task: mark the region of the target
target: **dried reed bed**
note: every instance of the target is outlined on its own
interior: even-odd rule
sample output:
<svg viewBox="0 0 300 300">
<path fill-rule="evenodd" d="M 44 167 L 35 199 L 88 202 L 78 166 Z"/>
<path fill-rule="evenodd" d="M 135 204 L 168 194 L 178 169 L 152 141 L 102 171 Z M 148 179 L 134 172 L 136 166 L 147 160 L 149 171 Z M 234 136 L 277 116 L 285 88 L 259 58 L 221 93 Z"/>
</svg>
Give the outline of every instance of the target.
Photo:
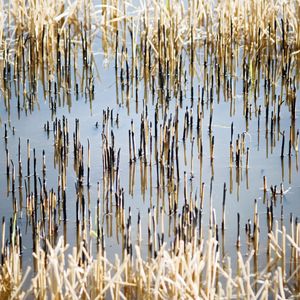
<svg viewBox="0 0 300 300">
<path fill-rule="evenodd" d="M 99 53 L 100 49 L 107 58 L 115 58 L 116 73 L 121 68 L 120 85 L 128 84 L 125 79 L 130 79 L 131 84 L 140 77 L 150 84 L 157 76 L 159 89 L 164 90 L 167 85 L 177 94 L 183 79 L 182 64 L 188 63 L 192 97 L 196 93 L 193 84 L 196 77 L 204 80 L 204 89 L 207 85 L 207 65 L 210 56 L 215 62 L 216 69 L 221 68 L 215 76 L 220 84 L 220 76 L 230 74 L 235 77 L 240 57 L 253 88 L 261 72 L 268 76 L 268 80 L 276 80 L 281 76 L 288 79 L 295 70 L 295 78 L 299 81 L 300 33 L 300 26 L 298 21 L 300 17 L 299 1 L 260 1 L 256 0 L 238 1 L 165 1 L 146 1 L 141 3 L 107 0 L 99 4 L 90 0 L 78 0 L 70 3 L 63 0 L 55 1 L 12 1 L 2 4 L 0 16 L 0 71 L 3 76 L 0 86 L 6 100 L 11 98 L 10 87 L 7 82 L 11 77 L 13 69 L 18 88 L 17 94 L 27 95 L 36 93 L 37 80 L 41 79 L 44 90 L 56 80 L 58 93 L 62 88 L 67 92 L 71 90 L 72 69 L 75 77 L 78 70 L 78 65 L 84 65 L 86 69 L 93 70 L 94 52 Z M 274 78 L 270 78 L 272 60 L 276 60 Z M 92 78 L 88 75 L 86 86 L 92 91 Z M 74 89 L 78 90 L 76 79 Z"/>
<path fill-rule="evenodd" d="M 118 32 L 122 43 L 126 47 L 128 34 L 133 38 L 135 47 L 145 39 L 158 58 L 164 50 L 164 59 L 169 61 L 172 67 L 177 54 L 188 46 L 197 47 L 204 44 L 211 45 L 213 50 L 221 45 L 224 49 L 234 43 L 245 48 L 246 50 L 259 51 L 274 44 L 281 43 L 292 52 L 297 53 L 300 47 L 300 28 L 299 23 L 300 13 L 298 0 L 286 1 L 261 1 L 257 0 L 235 1 L 181 1 L 177 0 L 167 1 L 146 1 L 138 3 L 128 1 L 106 0 L 99 3 L 89 0 L 77 0 L 71 3 L 64 0 L 50 1 L 38 1 L 12 0 L 7 3 L 1 2 L 0 25 L 0 47 L 2 51 L 11 49 L 12 45 L 22 37 L 28 35 L 35 43 L 33 47 L 37 52 L 41 52 L 44 45 L 48 55 L 53 54 L 57 49 L 57 35 L 63 35 L 70 25 L 74 35 L 80 36 L 85 29 L 94 36 L 99 30 L 102 36 L 102 46 L 106 54 L 111 50 L 116 51 L 115 36 Z"/>
<path fill-rule="evenodd" d="M 136 255 L 133 259 L 128 253 L 121 262 L 117 255 L 114 263 L 107 260 L 105 248 L 94 258 L 89 255 L 84 243 L 80 244 L 79 252 L 75 247 L 70 255 L 66 255 L 66 250 L 69 246 L 65 246 L 62 236 L 54 249 L 47 241 L 47 249 L 46 253 L 41 247 L 34 255 L 37 260 L 38 267 L 36 275 L 31 281 L 30 288 L 22 291 L 22 277 L 20 271 L 20 262 L 16 248 L 12 248 L 10 254 L 6 257 L 4 265 L 6 269 L 5 275 L 1 274 L 0 281 L 1 285 L 0 298 L 25 299 L 33 296 L 37 299 L 48 297 L 52 299 L 104 299 L 108 297 L 112 299 L 138 299 L 142 297 L 158 299 L 234 299 L 238 298 L 243 299 L 284 299 L 297 296 L 295 291 L 299 289 L 300 228 L 299 223 L 293 237 L 287 234 L 284 228 L 269 234 L 269 258 L 265 268 L 257 273 L 253 272 L 253 261 L 258 259 L 254 250 L 244 258 L 238 249 L 237 254 L 237 264 L 235 268 L 229 257 L 221 261 L 218 241 L 210 235 L 206 240 L 186 244 L 181 240 L 176 251 L 168 251 L 165 245 L 159 251 L 156 258 L 146 261 L 142 259 L 139 246 L 134 247 Z M 289 252 L 291 252 L 291 263 L 293 267 L 290 275 L 286 275 L 284 264 Z"/>
<path fill-rule="evenodd" d="M 26 216 L 32 224 L 34 261 L 34 279 L 28 279 L 29 269 L 22 274 L 22 236 L 15 217 L 22 208 L 17 205 L 15 174 L 15 165 L 9 154 L 8 147 L 9 142 L 6 125 L 5 130 L 7 190 L 11 192 L 14 214 L 9 227 L 9 237 L 5 237 L 5 219 L 2 224 L 0 283 L 0 298 L 51 298 L 55 299 L 98 298 L 185 298 L 224 299 L 240 298 L 255 299 L 298 297 L 300 288 L 299 279 L 300 228 L 297 220 L 291 220 L 291 231 L 288 235 L 284 226 L 273 219 L 273 207 L 279 194 L 282 208 L 283 187 L 270 186 L 271 198 L 265 201 L 268 189 L 266 176 L 263 185 L 268 233 L 266 268 L 258 268 L 260 232 L 257 205 L 255 200 L 253 227 L 250 219 L 246 225 L 246 236 L 253 247 L 246 259 L 241 255 L 240 213 L 237 214 L 237 258 L 220 258 L 219 232 L 212 201 L 212 185 L 214 170 L 214 138 L 212 126 L 214 93 L 224 92 L 224 101 L 234 103 L 236 71 L 242 63 L 244 117 L 247 125 L 251 118 L 252 104 L 258 121 L 259 135 L 261 109 L 266 111 L 266 137 L 269 129 L 269 111 L 271 112 L 270 129 L 272 142 L 276 131 L 282 135 L 281 162 L 285 160 L 285 133 L 281 133 L 279 127 L 281 104 L 287 105 L 291 120 L 288 157 L 298 155 L 299 133 L 296 129 L 296 88 L 299 78 L 299 1 L 188 1 L 144 2 L 139 6 L 123 1 L 104 1 L 99 5 L 90 1 L 76 1 L 72 4 L 64 1 L 19 1 L 2 4 L 0 16 L 1 87 L 6 107 L 9 113 L 13 77 L 19 112 L 23 96 L 23 105 L 31 111 L 37 101 L 37 82 L 41 80 L 54 118 L 61 91 L 70 98 L 72 86 L 75 95 L 83 91 L 92 99 L 94 90 L 93 57 L 95 47 L 102 47 L 104 55 L 109 58 L 115 57 L 116 89 L 121 88 L 123 104 L 125 96 L 129 114 L 129 99 L 138 97 L 139 78 L 144 78 L 145 98 L 149 90 L 156 102 L 154 120 L 150 120 L 147 105 L 144 105 L 139 129 L 131 120 L 128 136 L 130 172 L 135 173 L 135 163 L 139 160 L 143 183 L 141 189 L 147 189 L 147 168 L 156 167 L 157 194 L 168 189 L 166 207 L 148 208 L 148 261 L 141 254 L 142 235 L 140 214 L 138 220 L 137 246 L 133 246 L 131 211 L 125 219 L 124 191 L 120 183 L 120 150 L 115 147 L 113 110 L 103 111 L 102 137 L 103 197 L 98 186 L 96 234 L 90 230 L 90 200 L 84 197 L 85 182 L 89 191 L 91 166 L 90 139 L 87 148 L 87 163 L 85 164 L 83 145 L 80 140 L 79 119 L 76 120 L 73 141 L 74 168 L 76 175 L 76 246 L 69 256 L 66 252 L 66 240 L 60 239 L 56 242 L 59 225 L 67 225 L 67 187 L 66 176 L 71 142 L 67 118 L 53 121 L 55 164 L 59 165 L 57 193 L 46 185 L 46 155 L 42 153 L 42 173 L 39 177 L 36 167 L 36 152 L 31 158 L 30 139 L 27 140 L 27 174 L 23 177 L 20 139 L 18 157 L 20 190 L 24 178 L 26 197 Z M 187 165 L 186 143 L 190 145 L 189 179 L 193 179 L 193 155 L 196 150 L 202 175 L 204 101 L 209 107 L 209 156 L 212 176 L 210 190 L 209 217 L 209 238 L 203 239 L 202 213 L 205 185 L 200 174 L 200 199 L 187 192 L 187 171 L 183 175 L 184 203 L 180 210 L 177 188 L 182 174 L 179 165 L 179 139 L 183 141 L 185 165 Z M 249 165 L 249 150 L 243 133 L 233 139 L 234 126 L 232 122 L 229 157 L 230 171 L 230 194 L 232 190 L 232 172 L 236 170 L 238 187 L 244 160 L 247 172 Z M 111 224 L 113 212 L 122 238 L 122 257 L 111 262 L 106 257 L 104 230 L 100 221 L 101 210 Z M 175 218 L 170 248 L 165 245 L 164 218 L 166 212 Z M 191 107 L 186 109 L 183 119 L 178 120 L 188 79 L 190 88 Z M 222 221 L 222 235 L 225 228 L 226 186 L 224 182 Z M 196 98 L 193 83 L 195 76 L 204 76 Z M 92 235 L 97 237 L 97 257 L 92 257 Z M 175 114 L 167 105 L 173 94 L 176 99 Z M 262 107 L 258 101 L 262 77 L 264 81 Z M 133 195 L 134 180 L 130 175 L 129 193 Z M 198 101 L 196 119 L 193 113 L 193 100 Z M 280 96 L 275 89 L 275 84 L 281 79 Z M 183 136 L 179 137 L 179 122 L 183 122 Z M 193 123 L 197 123 L 197 140 L 193 135 Z M 77 78 L 78 65 L 82 65 L 81 78 Z M 48 121 L 44 128 L 49 138 L 50 126 Z M 101 43 L 94 42 L 100 32 Z M 236 261 L 236 267 L 232 267 L 231 260 Z M 112 197 L 116 203 L 112 209 Z M 254 101 L 249 96 L 253 91 Z M 175 219 L 181 210 L 182 215 Z"/>
</svg>

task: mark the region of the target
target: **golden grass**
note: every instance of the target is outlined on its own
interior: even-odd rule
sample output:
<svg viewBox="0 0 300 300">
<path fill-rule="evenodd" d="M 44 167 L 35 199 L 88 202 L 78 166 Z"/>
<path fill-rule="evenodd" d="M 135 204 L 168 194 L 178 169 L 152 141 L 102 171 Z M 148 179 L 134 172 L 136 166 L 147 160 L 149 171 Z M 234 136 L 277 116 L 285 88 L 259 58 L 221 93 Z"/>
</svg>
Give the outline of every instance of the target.
<svg viewBox="0 0 300 300">
<path fill-rule="evenodd" d="M 101 250 L 95 258 L 91 257 L 82 242 L 79 249 L 74 248 L 70 255 L 65 254 L 68 246 L 64 246 L 63 238 L 61 237 L 54 249 L 47 241 L 47 254 L 40 247 L 35 255 L 37 262 L 37 273 L 31 281 L 30 288 L 23 291 L 17 254 L 13 252 L 7 257 L 4 266 L 1 270 L 1 296 L 16 299 L 36 298 L 41 300 L 48 296 L 52 299 L 104 299 L 108 297 L 115 299 L 138 299 L 142 297 L 158 299 L 233 299 L 237 298 L 246 299 L 281 299 L 299 296 L 299 269 L 300 245 L 299 241 L 300 231 L 299 223 L 294 238 L 285 234 L 278 230 L 269 236 L 270 257 L 264 269 L 256 273 L 251 265 L 257 263 L 257 257 L 254 250 L 244 258 L 239 250 L 237 253 L 237 269 L 232 265 L 229 257 L 221 262 L 218 242 L 212 235 L 198 244 L 196 240 L 192 243 L 185 244 L 181 240 L 176 251 L 170 251 L 163 245 L 156 257 L 146 261 L 142 258 L 139 246 L 135 246 L 135 254 L 134 258 L 127 254 L 121 262 L 117 255 L 114 262 L 110 262 L 106 257 L 106 252 Z M 285 272 L 285 268 L 282 263 L 287 257 L 288 249 L 283 249 L 285 244 L 293 253 L 292 262 L 294 267 L 289 277 Z"/>
</svg>

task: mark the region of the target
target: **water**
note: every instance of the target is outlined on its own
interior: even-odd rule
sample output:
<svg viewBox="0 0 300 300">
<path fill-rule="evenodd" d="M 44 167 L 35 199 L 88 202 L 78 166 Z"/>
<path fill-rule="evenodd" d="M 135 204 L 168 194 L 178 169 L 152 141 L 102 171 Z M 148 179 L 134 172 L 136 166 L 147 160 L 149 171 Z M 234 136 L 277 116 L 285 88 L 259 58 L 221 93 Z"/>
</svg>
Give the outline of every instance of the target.
<svg viewBox="0 0 300 300">
<path fill-rule="evenodd" d="M 129 105 L 126 105 L 126 94 L 122 104 L 122 93 L 119 82 L 117 85 L 119 104 L 117 102 L 116 81 L 113 60 L 108 61 L 101 54 L 96 56 L 96 64 L 100 77 L 95 75 L 94 82 L 95 88 L 93 101 L 83 92 L 77 98 L 72 86 L 69 103 L 58 105 L 55 117 L 51 113 L 48 96 L 44 99 L 43 85 L 39 82 L 37 102 L 32 112 L 26 114 L 23 108 L 19 117 L 17 110 L 17 99 L 12 92 L 9 115 L 2 100 L 0 105 L 1 123 L 0 136 L 4 137 L 4 124 L 8 124 L 8 134 L 7 147 L 17 170 L 19 137 L 21 142 L 23 169 L 23 181 L 26 176 L 27 160 L 26 143 L 29 138 L 31 157 L 35 148 L 37 160 L 37 175 L 42 178 L 42 153 L 45 149 L 46 161 L 46 185 L 48 190 L 52 189 L 57 190 L 58 182 L 59 166 L 55 164 L 54 142 L 52 131 L 48 136 L 44 129 L 44 124 L 64 116 L 68 119 L 70 142 L 66 177 L 67 181 L 67 221 L 65 225 L 61 218 L 58 222 L 58 231 L 57 236 L 64 235 L 67 243 L 72 247 L 76 245 L 76 190 L 75 185 L 77 177 L 74 168 L 73 146 L 72 135 L 75 129 L 75 120 L 80 119 L 80 141 L 84 148 L 85 169 L 87 164 L 87 139 L 91 142 L 91 188 L 87 188 L 85 179 L 83 194 L 88 201 L 91 215 L 89 232 L 96 230 L 97 182 L 100 182 L 102 214 L 101 221 L 104 227 L 107 255 L 110 260 L 122 253 L 122 232 L 116 225 L 114 193 L 104 196 L 103 189 L 102 132 L 103 110 L 113 110 L 114 119 L 108 131 L 113 130 L 115 141 L 115 149 L 121 149 L 120 162 L 120 183 L 125 193 L 125 209 L 127 217 L 130 206 L 132 218 L 132 242 L 136 244 L 138 212 L 142 220 L 142 254 L 145 259 L 148 254 L 148 209 L 156 206 L 159 217 L 160 207 L 164 207 L 164 218 L 165 240 L 169 246 L 174 237 L 174 214 L 168 217 L 168 187 L 164 186 L 157 187 L 155 158 L 153 153 L 152 164 L 145 167 L 141 158 L 131 165 L 129 159 L 128 131 L 134 121 L 137 149 L 140 143 L 140 121 L 143 108 L 147 103 L 148 119 L 153 125 L 152 134 L 154 134 L 154 117 L 155 109 L 150 91 L 145 101 L 144 84 L 141 78 L 139 83 L 138 102 L 136 102 L 134 88 L 129 88 L 130 92 Z M 270 119 L 268 123 L 269 130 L 266 134 L 265 112 L 263 108 L 260 120 L 260 129 L 258 133 L 258 119 L 254 109 L 253 95 L 248 95 L 252 105 L 251 117 L 247 128 L 243 114 L 243 89 L 241 77 L 241 67 L 236 80 L 236 95 L 234 103 L 234 114 L 231 113 L 231 102 L 224 102 L 224 96 L 221 91 L 219 104 L 214 90 L 212 130 L 215 144 L 213 166 L 210 159 L 209 102 L 205 96 L 203 126 L 203 163 L 201 176 L 197 140 L 197 91 L 194 92 L 193 117 L 193 127 L 185 142 L 182 142 L 184 114 L 191 106 L 190 83 L 187 82 L 182 104 L 179 108 L 179 144 L 180 178 L 178 189 L 179 209 L 176 214 L 178 219 L 184 200 L 184 171 L 187 175 L 187 194 L 199 197 L 202 181 L 205 185 L 205 191 L 203 211 L 203 234 L 207 237 L 209 227 L 210 201 L 209 189 L 212 177 L 212 205 L 215 210 L 215 221 L 221 229 L 222 213 L 223 185 L 227 184 L 226 211 L 226 228 L 223 235 L 219 232 L 222 259 L 227 256 L 236 257 L 237 223 L 237 213 L 240 214 L 242 254 L 247 255 L 252 247 L 247 238 L 244 228 L 249 219 L 253 221 L 254 199 L 257 199 L 260 224 L 259 269 L 265 266 L 268 228 L 266 215 L 268 201 L 271 201 L 271 192 L 263 192 L 263 175 L 267 178 L 268 187 L 283 184 L 285 192 L 283 196 L 277 195 L 274 201 L 274 219 L 289 227 L 291 212 L 295 218 L 300 217 L 300 207 L 298 200 L 300 185 L 298 154 L 293 150 L 291 157 L 288 157 L 288 139 L 291 122 L 289 109 L 284 103 L 281 108 L 280 131 L 276 125 L 274 137 L 275 146 L 271 148 Z M 16 198 L 18 205 L 17 222 L 23 236 L 23 269 L 33 264 L 32 252 L 33 248 L 31 220 L 26 215 L 26 203 L 24 181 L 20 190 L 16 175 Z M 13 208 L 12 194 L 7 184 L 5 151 L 7 142 L 2 138 L 0 142 L 1 162 L 0 187 L 1 205 L 0 218 L 5 217 L 7 223 L 14 213 Z M 229 147 L 232 121 L 234 125 L 233 145 L 239 134 L 245 133 L 245 148 L 249 147 L 249 170 L 245 166 L 245 154 L 243 158 L 243 166 L 239 170 L 229 165 Z M 168 118 L 175 115 L 176 99 L 172 96 L 166 111 Z M 285 153 L 284 159 L 280 159 L 282 135 L 283 130 L 286 134 Z M 296 119 L 295 130 L 300 129 L 299 112 L 300 106 L 298 101 L 296 109 Z M 89 240 L 92 245 L 92 255 L 96 254 L 96 239 L 92 235 Z M 263 80 L 261 90 L 256 106 L 263 105 Z M 193 173 L 191 177 L 191 145 L 194 136 L 193 161 Z M 203 75 L 194 81 L 195 91 L 198 84 L 202 87 Z M 159 124 L 162 124 L 162 106 L 159 105 Z M 109 206 L 109 214 L 104 210 L 108 200 Z M 157 232 L 161 232 L 161 224 L 159 220 Z M 9 234 L 9 226 L 6 226 L 6 238 Z M 276 88 L 280 92 L 280 79 Z M 33 159 L 31 159 L 31 170 L 33 170 Z M 33 178 L 31 178 L 31 189 L 33 189 Z M 283 220 L 281 220 L 281 211 L 283 207 Z M 157 94 L 153 100 L 157 103 Z M 119 120 L 118 125 L 116 121 L 117 114 Z M 300 96 L 298 89 L 296 98 Z"/>
</svg>

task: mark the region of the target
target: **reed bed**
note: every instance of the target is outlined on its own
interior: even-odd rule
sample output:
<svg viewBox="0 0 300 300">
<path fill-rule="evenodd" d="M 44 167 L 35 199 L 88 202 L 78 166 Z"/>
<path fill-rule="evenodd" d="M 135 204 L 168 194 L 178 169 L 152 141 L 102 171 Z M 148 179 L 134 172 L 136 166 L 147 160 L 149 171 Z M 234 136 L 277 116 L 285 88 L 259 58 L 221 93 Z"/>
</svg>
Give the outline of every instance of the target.
<svg viewBox="0 0 300 300">
<path fill-rule="evenodd" d="M 285 164 L 288 160 L 288 182 L 298 175 L 299 129 L 297 119 L 297 90 L 299 86 L 300 40 L 300 0 L 282 1 L 144 1 L 140 3 L 110 0 L 99 3 L 90 0 L 62 1 L 12 1 L 0 4 L 0 84 L 7 121 L 4 125 L 3 139 L 7 198 L 11 198 L 12 216 L 2 219 L 0 282 L 0 298 L 7 299 L 122 299 L 139 299 L 143 297 L 159 299 L 179 298 L 196 299 L 274 299 L 297 298 L 300 294 L 299 260 L 300 252 L 300 228 L 297 217 L 291 214 L 288 233 L 285 225 L 284 196 L 289 190 L 283 188 Z M 227 197 L 236 191 L 238 200 L 247 196 L 238 194 L 243 180 L 248 190 L 251 165 L 251 137 L 248 131 L 251 126 L 256 128 L 257 148 L 259 152 L 263 133 L 266 157 L 277 155 L 282 169 L 281 183 L 269 184 L 266 175 L 262 177 L 262 199 L 254 200 L 253 217 L 245 222 L 239 211 L 236 215 L 236 253 L 230 257 L 224 250 L 229 215 Z M 91 105 L 96 102 L 95 87 L 99 74 L 95 57 L 103 54 L 103 65 L 114 63 L 116 98 L 112 105 L 126 109 L 127 119 L 120 119 L 121 111 L 108 107 L 101 112 L 102 121 L 98 120 L 95 125 L 101 146 L 97 153 L 101 161 L 96 182 L 92 172 L 95 168 L 92 149 L 94 141 L 80 133 L 81 120 L 76 118 L 71 125 L 67 115 L 57 117 L 57 110 L 66 105 L 71 111 L 72 99 L 85 99 Z M 37 152 L 32 140 L 19 137 L 17 155 L 11 154 L 15 129 L 11 124 L 11 114 L 17 110 L 17 118 L 28 117 L 40 106 L 40 90 L 50 112 L 50 120 L 44 120 L 44 132 L 54 149 Z M 217 141 L 214 107 L 221 102 L 227 103 L 232 120 L 241 105 L 240 118 L 244 123 L 244 130 L 239 130 L 232 121 L 227 143 L 221 147 L 228 153 L 228 177 L 222 179 L 223 189 L 213 194 Z M 33 266 L 23 266 L 23 240 L 20 216 L 24 213 L 32 234 Z M 135 225 L 133 209 L 125 197 L 135 197 L 134 190 L 138 183 L 144 203 L 147 194 L 148 215 L 139 211 Z M 106 244 L 108 237 L 115 237 L 122 248 L 113 260 L 108 259 Z M 74 215 L 75 245 L 68 246 L 67 227 Z M 121 164 L 125 155 L 128 165 L 128 187 L 123 187 Z M 120 148 L 117 132 L 123 124 L 128 129 Z M 56 183 L 49 186 L 47 179 L 54 169 Z M 216 199 L 221 199 L 221 213 L 215 210 Z M 74 192 L 71 187 L 69 172 L 74 174 Z M 238 103 L 238 81 L 243 86 Z M 211 174 L 209 182 L 204 181 L 204 172 Z M 281 129 L 282 114 L 288 124 Z M 48 154 L 53 151 L 53 166 L 49 161 Z M 297 174 L 293 175 L 291 165 L 295 162 Z M 266 210 L 264 215 L 259 210 L 259 203 Z M 277 206 L 281 210 L 279 219 L 275 212 Z M 91 190 L 96 192 L 96 199 L 91 199 Z M 204 169 L 204 160 L 208 160 L 208 170 Z M 154 204 L 152 190 L 158 200 Z M 266 225 L 266 231 L 260 226 L 263 221 Z M 131 111 L 135 105 L 136 119 Z M 247 251 L 243 252 L 245 239 Z M 217 214 L 222 217 L 218 223 Z"/>
<path fill-rule="evenodd" d="M 298 223 L 295 234 L 296 239 L 285 233 L 285 227 L 282 231 L 278 230 L 269 234 L 270 257 L 264 269 L 257 273 L 253 273 L 253 265 L 257 259 L 254 249 L 245 259 L 238 250 L 236 271 L 229 257 L 224 261 L 220 260 L 220 248 L 217 241 L 210 232 L 210 237 L 204 241 L 185 244 L 184 241 L 180 241 L 176 251 L 169 251 L 163 246 L 159 251 L 156 258 L 146 261 L 142 259 L 139 246 L 135 247 L 136 256 L 132 258 L 128 253 L 121 261 L 116 254 L 115 263 L 107 261 L 105 248 L 100 251 L 95 258 L 91 257 L 82 241 L 79 250 L 75 248 L 67 256 L 66 251 L 68 245 L 64 247 L 63 236 L 59 239 L 54 249 L 47 241 L 47 253 L 41 248 L 33 255 L 37 257 L 38 270 L 31 282 L 30 288 L 22 292 L 22 283 L 20 279 L 18 253 L 13 249 L 5 259 L 4 266 L 7 270 L 5 277 L 1 276 L 1 296 L 16 299 L 26 299 L 33 296 L 37 299 L 48 297 L 52 299 L 103 299 L 109 296 L 113 299 L 133 298 L 138 299 L 142 297 L 161 299 L 177 298 L 192 299 L 233 299 L 237 298 L 248 299 L 281 299 L 297 297 L 296 289 L 299 293 L 299 266 L 298 262 L 300 250 L 299 243 L 300 228 Z M 294 267 L 290 276 L 285 275 L 285 268 L 282 264 L 286 258 L 287 250 L 294 253 L 291 258 Z M 289 249 L 285 247 L 288 243 Z"/>
</svg>

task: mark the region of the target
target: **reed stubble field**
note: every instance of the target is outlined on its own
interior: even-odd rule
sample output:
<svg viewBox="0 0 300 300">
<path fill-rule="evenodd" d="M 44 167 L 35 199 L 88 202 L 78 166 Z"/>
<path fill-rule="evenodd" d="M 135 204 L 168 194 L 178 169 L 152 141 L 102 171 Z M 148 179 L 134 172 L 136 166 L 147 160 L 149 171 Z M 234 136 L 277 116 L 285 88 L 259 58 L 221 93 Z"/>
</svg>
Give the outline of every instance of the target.
<svg viewBox="0 0 300 300">
<path fill-rule="evenodd" d="M 261 1 L 255 0 L 233 1 L 123 1 L 119 0 L 87 1 L 36 1 L 13 0 L 0 3 L 0 24 L 1 152 L 0 173 L 2 226 L 1 238 L 0 299 L 6 299 L 205 299 L 297 299 L 300 295 L 300 246 L 299 203 L 300 181 L 298 165 L 299 139 L 299 118 L 300 6 L 300 1 Z"/>
</svg>

